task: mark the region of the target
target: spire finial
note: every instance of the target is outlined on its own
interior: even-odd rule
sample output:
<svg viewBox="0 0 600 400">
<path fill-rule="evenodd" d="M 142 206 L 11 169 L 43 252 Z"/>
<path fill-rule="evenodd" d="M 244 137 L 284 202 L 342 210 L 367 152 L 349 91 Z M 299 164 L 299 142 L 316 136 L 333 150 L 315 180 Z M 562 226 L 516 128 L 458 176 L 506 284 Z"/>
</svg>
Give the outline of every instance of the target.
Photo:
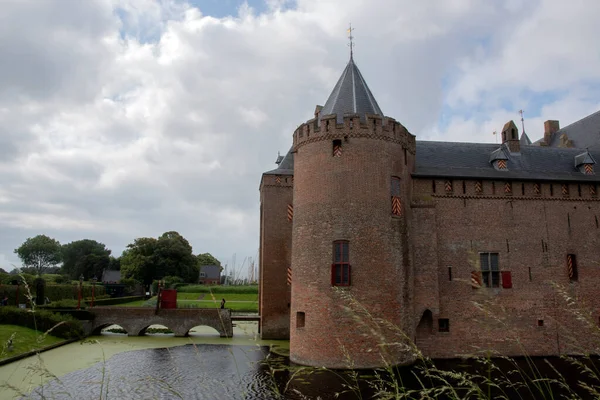
<svg viewBox="0 0 600 400">
<path fill-rule="evenodd" d="M 350 58 L 352 61 L 353 57 L 353 49 L 354 45 L 353 41 L 354 37 L 353 38 L 352 31 L 355 29 L 353 28 L 352 27 L 350 22 L 349 27 L 348 31 L 347 29 L 349 42 L 350 52 Z"/>
<path fill-rule="evenodd" d="M 520 109 L 522 110 L 519 110 L 519 114 L 521 115 L 521 119 L 522 125 L 523 133 L 525 133 L 524 120 L 523 113 L 524 115 L 524 110 Z"/>
</svg>

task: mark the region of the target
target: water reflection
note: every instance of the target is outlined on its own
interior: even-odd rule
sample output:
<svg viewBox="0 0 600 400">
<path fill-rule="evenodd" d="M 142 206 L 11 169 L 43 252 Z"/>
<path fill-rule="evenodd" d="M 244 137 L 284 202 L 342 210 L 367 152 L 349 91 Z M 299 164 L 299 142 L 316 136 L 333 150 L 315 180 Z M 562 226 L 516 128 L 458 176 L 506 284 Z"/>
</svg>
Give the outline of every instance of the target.
<svg viewBox="0 0 600 400">
<path fill-rule="evenodd" d="M 267 347 L 213 345 L 187 345 L 177 347 L 141 350 L 119 353 L 105 362 L 97 364 L 89 368 L 70 373 L 35 390 L 31 399 L 54 398 L 95 399 L 102 398 L 137 399 L 267 399 L 276 398 L 271 391 L 272 383 L 271 376 L 261 362 L 269 351 Z"/>
<path fill-rule="evenodd" d="M 209 344 L 189 344 L 184 346 L 138 350 L 119 353 L 105 361 L 68 374 L 35 390 L 30 398 L 82 399 L 213 399 L 341 399 L 345 400 L 382 398 L 382 390 L 388 394 L 407 395 L 399 398 L 421 398 L 429 390 L 428 398 L 445 399 L 451 393 L 460 398 L 470 398 L 474 396 L 528 399 L 567 397 L 572 398 L 592 398 L 579 382 L 598 387 L 598 380 L 580 373 L 571 362 L 558 358 L 474 360 L 440 360 L 424 369 L 424 364 L 397 368 L 391 371 L 329 371 L 290 365 L 289 358 L 270 353 L 268 346 Z M 597 360 L 577 359 L 576 363 L 583 363 L 591 371 L 599 371 Z"/>
</svg>

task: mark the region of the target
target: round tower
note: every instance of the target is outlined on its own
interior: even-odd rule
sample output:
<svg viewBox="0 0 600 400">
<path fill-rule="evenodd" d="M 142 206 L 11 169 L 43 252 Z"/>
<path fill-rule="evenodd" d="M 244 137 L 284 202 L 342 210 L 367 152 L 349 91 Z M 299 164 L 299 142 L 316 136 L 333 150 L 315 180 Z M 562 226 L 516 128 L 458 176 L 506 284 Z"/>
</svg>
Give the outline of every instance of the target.
<svg viewBox="0 0 600 400">
<path fill-rule="evenodd" d="M 300 364 L 333 368 L 371 368 L 391 364 L 404 364 L 414 361 L 414 353 L 408 342 L 414 335 L 412 324 L 412 262 L 408 244 L 410 213 L 410 172 L 414 169 L 415 139 L 400 123 L 384 116 L 356 65 L 351 58 L 325 105 L 317 108 L 315 118 L 303 124 L 294 133 L 293 142 L 294 160 L 294 208 L 292 250 L 292 268 L 293 278 L 291 299 L 290 356 L 292 361 Z"/>
</svg>

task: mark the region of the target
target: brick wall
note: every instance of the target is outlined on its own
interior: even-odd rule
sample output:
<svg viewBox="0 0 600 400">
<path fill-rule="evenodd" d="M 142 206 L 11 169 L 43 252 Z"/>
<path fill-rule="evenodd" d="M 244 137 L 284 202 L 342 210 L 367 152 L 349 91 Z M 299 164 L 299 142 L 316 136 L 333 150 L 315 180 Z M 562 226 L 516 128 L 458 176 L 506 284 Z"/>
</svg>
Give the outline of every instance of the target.
<svg viewBox="0 0 600 400">
<path fill-rule="evenodd" d="M 293 175 L 263 175 L 260 189 L 261 199 L 261 216 L 259 260 L 260 272 L 260 282 L 259 291 L 261 323 L 260 331 L 262 339 L 289 339 L 290 313 L 290 288 L 287 284 L 287 269 L 291 264 L 292 228 L 292 222 L 288 220 L 288 207 L 293 201 Z"/>
<path fill-rule="evenodd" d="M 445 193 L 445 180 L 437 180 L 434 194 L 432 180 L 414 180 L 413 214 L 414 248 L 417 271 L 438 271 L 416 282 L 423 292 L 415 304 L 415 324 L 419 321 L 426 309 L 431 310 L 433 315 L 432 331 L 421 330 L 417 342 L 426 355 L 433 357 L 451 357 L 491 350 L 506 355 L 541 355 L 576 354 L 596 350 L 600 342 L 596 332 L 600 302 L 596 289 L 600 282 L 598 259 L 600 232 L 596 221 L 600 214 L 600 202 L 590 194 L 587 184 L 569 184 L 569 196 L 562 196 L 561 183 L 552 183 L 553 189 L 550 195 L 550 183 L 541 183 L 539 196 L 532 182 L 512 182 L 512 195 L 504 194 L 504 181 L 483 181 L 483 193 L 477 194 L 474 181 L 465 181 L 463 194 L 463 180 L 453 180 L 453 193 Z M 512 289 L 490 288 L 472 289 L 471 284 L 471 271 L 479 269 L 479 252 L 495 252 L 499 254 L 499 269 L 512 272 Z M 577 256 L 578 281 L 570 284 L 566 267 L 566 256 L 570 253 Z M 439 318 L 449 318 L 450 329 L 447 333 L 437 331 Z M 574 313 L 565 300 L 567 296 L 576 300 L 574 304 L 587 312 L 583 314 Z M 434 232 L 429 250 L 424 242 L 423 232 Z M 429 299 L 439 296 L 439 308 Z M 426 202 L 436 208 L 422 208 Z M 452 281 L 448 274 L 449 265 L 452 269 Z M 591 323 L 582 322 L 582 314 Z M 557 289 L 554 285 L 564 286 L 565 290 Z M 538 326 L 538 320 L 543 320 L 543 326 Z M 437 283 L 439 294 L 434 291 Z"/>
<path fill-rule="evenodd" d="M 297 363 L 337 368 L 353 366 L 363 368 L 381 365 L 380 343 L 402 343 L 403 339 L 398 333 L 385 327 L 379 328 L 371 316 L 384 319 L 408 331 L 412 331 L 412 296 L 411 285 L 413 274 L 407 243 L 411 208 L 407 205 L 410 198 L 410 171 L 414 163 L 414 137 L 406 132 L 398 123 L 377 117 L 368 118 L 365 124 L 359 124 L 356 117 L 351 125 L 351 116 L 341 124 L 332 123 L 326 131 L 322 120 L 320 129 L 315 130 L 312 122 L 301 126 L 295 133 L 294 217 L 292 266 L 294 273 L 292 289 L 292 313 L 290 335 L 290 359 Z M 331 287 L 331 265 L 333 261 L 333 243 L 337 240 L 347 240 L 349 244 L 349 259 L 351 266 L 351 286 L 337 290 Z M 403 208 L 403 217 L 391 216 L 390 184 L 392 176 L 400 177 Z M 382 349 L 389 361 L 397 364 L 411 362 L 411 356 L 401 344 Z M 333 140 L 342 140 L 341 156 L 333 157 Z M 298 313 L 303 313 L 304 327 L 297 326 Z M 359 305 L 351 313 L 344 306 Z"/>
</svg>

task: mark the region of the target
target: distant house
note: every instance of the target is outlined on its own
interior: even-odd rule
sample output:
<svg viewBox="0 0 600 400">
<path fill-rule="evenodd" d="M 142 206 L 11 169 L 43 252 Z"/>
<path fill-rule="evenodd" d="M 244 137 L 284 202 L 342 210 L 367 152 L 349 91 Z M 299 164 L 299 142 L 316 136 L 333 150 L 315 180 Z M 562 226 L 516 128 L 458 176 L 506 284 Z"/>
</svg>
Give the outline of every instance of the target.
<svg viewBox="0 0 600 400">
<path fill-rule="evenodd" d="M 217 265 L 205 265 L 201 266 L 200 265 L 199 282 L 201 284 L 220 284 L 220 279 L 221 267 Z"/>
<path fill-rule="evenodd" d="M 121 274 L 120 271 L 114 270 L 108 270 L 104 269 L 102 275 L 102 280 L 101 278 L 102 283 L 107 284 L 115 284 L 119 283 L 121 278 Z"/>
</svg>

